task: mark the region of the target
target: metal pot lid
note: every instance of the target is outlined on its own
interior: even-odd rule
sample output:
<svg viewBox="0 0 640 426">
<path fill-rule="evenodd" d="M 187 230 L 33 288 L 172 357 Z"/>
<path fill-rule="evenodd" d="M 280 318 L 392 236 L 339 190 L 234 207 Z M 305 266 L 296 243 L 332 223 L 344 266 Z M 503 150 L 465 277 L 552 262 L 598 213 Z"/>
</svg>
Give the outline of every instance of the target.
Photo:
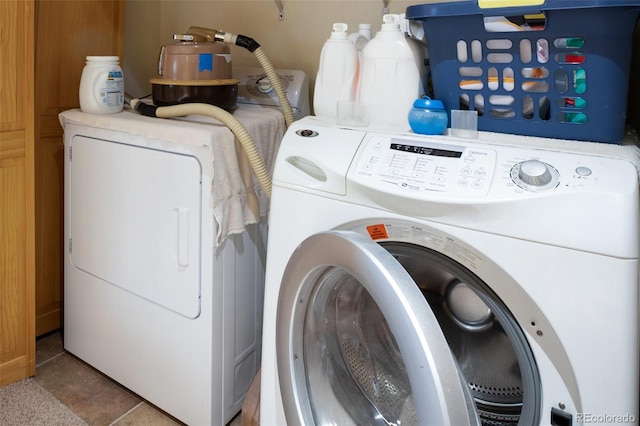
<svg viewBox="0 0 640 426">
<path fill-rule="evenodd" d="M 229 46 L 223 43 L 203 41 L 180 41 L 164 45 L 165 54 L 229 54 L 230 50 Z"/>
</svg>

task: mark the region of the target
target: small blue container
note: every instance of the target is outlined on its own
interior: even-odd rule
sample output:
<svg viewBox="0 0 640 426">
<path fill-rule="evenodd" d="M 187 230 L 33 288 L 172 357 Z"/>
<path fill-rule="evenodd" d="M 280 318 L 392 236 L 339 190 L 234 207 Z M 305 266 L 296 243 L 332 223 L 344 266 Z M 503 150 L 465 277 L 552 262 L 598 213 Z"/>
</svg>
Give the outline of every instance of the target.
<svg viewBox="0 0 640 426">
<path fill-rule="evenodd" d="M 463 0 L 408 6 L 405 17 L 422 23 L 429 46 L 430 66 L 434 97 L 443 101 L 446 111 L 470 109 L 478 111 L 478 130 L 546 137 L 612 143 L 620 143 L 624 134 L 633 34 L 640 11 L 640 0 L 545 0 L 529 6 L 507 6 L 512 2 L 504 1 L 505 7 L 481 7 L 479 0 Z M 523 19 L 528 28 L 507 22 L 505 18 Z M 543 24 L 536 23 L 540 16 L 544 17 Z"/>
<path fill-rule="evenodd" d="M 416 133 L 430 135 L 440 135 L 446 130 L 448 122 L 448 116 L 443 103 L 438 100 L 433 100 L 426 96 L 413 102 L 413 107 L 409 113 L 408 118 L 411 129 Z"/>
</svg>

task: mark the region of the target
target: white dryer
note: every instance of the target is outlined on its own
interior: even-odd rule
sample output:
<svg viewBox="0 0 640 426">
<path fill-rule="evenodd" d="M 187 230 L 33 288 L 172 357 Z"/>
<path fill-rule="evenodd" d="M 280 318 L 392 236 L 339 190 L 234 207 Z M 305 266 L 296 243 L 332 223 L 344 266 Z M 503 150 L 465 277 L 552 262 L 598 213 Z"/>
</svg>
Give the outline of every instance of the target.
<svg viewBox="0 0 640 426">
<path fill-rule="evenodd" d="M 563 149 L 552 148 L 548 140 L 482 133 L 478 140 L 371 132 L 336 127 L 311 116 L 293 124 L 283 139 L 275 166 L 266 274 L 260 411 L 262 425 L 394 424 L 445 425 L 573 425 L 594 422 L 638 422 L 638 340 L 639 207 L 638 172 L 629 154 L 635 155 L 635 147 L 610 147 L 598 153 L 601 144 L 566 142 Z"/>
<path fill-rule="evenodd" d="M 220 244 L 216 239 L 221 228 L 232 228 L 217 212 L 227 213 L 247 203 L 238 194 L 218 203 L 215 186 L 234 189 L 231 176 L 238 173 L 237 163 L 215 159 L 235 150 L 232 132 L 214 120 L 193 117 L 170 120 L 145 117 L 129 110 L 109 115 L 85 114 L 75 109 L 60 114 L 65 133 L 65 291 L 64 348 L 178 419 L 190 425 L 224 425 L 237 414 L 260 363 L 262 309 L 267 230 L 265 219 L 256 223 L 240 222 L 243 232 L 236 226 Z M 285 131 L 280 111 L 244 106 L 234 113 L 247 128 L 268 165 Z"/>
</svg>

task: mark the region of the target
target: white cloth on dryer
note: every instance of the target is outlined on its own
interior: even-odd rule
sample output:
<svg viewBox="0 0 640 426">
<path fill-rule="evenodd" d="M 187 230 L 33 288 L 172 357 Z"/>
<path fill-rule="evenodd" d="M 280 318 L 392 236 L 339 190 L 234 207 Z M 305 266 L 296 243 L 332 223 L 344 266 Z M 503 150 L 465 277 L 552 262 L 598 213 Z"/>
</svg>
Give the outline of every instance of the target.
<svg viewBox="0 0 640 426">
<path fill-rule="evenodd" d="M 258 197 L 260 218 L 256 218 L 247 204 L 247 191 L 241 177 L 238 165 L 235 137 L 229 129 L 217 120 L 202 116 L 190 116 L 167 119 L 142 116 L 133 110 L 126 108 L 119 114 L 88 114 L 76 109 L 63 112 L 59 117 L 63 129 L 66 122 L 72 122 L 97 128 L 113 130 L 154 140 L 209 148 L 212 152 L 213 162 L 212 191 L 210 201 L 218 227 L 216 240 L 219 247 L 229 235 L 243 232 L 246 225 L 258 222 L 268 214 L 269 200 L 254 175 L 253 186 Z M 283 115 L 279 110 L 255 105 L 241 105 L 233 114 L 243 125 L 251 136 L 270 174 L 272 174 L 273 165 L 279 145 L 284 135 L 285 127 Z"/>
</svg>

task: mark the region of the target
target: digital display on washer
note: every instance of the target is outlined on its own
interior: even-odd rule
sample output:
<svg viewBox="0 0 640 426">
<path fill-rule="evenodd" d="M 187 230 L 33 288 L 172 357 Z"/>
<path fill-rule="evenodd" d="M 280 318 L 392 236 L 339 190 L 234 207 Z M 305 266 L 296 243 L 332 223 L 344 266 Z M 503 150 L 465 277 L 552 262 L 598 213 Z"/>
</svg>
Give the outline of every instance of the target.
<svg viewBox="0 0 640 426">
<path fill-rule="evenodd" d="M 424 144 L 416 144 L 415 141 L 411 141 L 393 138 L 390 145 L 390 149 L 405 152 L 417 154 L 442 157 L 459 158 L 462 156 L 464 149 L 460 147 L 451 146 L 447 145 L 435 144 L 428 145 Z"/>
</svg>

